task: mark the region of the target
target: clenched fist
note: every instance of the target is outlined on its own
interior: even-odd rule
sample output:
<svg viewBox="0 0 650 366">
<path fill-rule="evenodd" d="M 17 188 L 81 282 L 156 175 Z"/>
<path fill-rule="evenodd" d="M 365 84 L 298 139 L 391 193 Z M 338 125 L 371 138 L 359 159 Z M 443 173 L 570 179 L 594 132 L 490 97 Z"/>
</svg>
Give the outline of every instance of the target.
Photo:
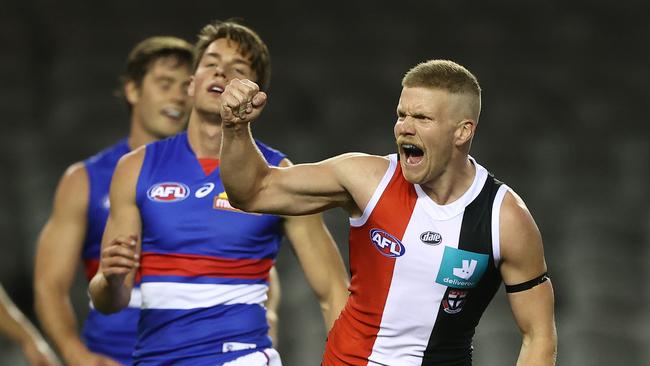
<svg viewBox="0 0 650 366">
<path fill-rule="evenodd" d="M 247 123 L 256 119 L 260 114 L 266 104 L 267 94 L 259 90 L 259 86 L 255 83 L 246 79 L 234 79 L 229 82 L 221 96 L 222 107 L 221 110 L 221 117 L 224 127 L 232 126 L 238 123 Z"/>
</svg>

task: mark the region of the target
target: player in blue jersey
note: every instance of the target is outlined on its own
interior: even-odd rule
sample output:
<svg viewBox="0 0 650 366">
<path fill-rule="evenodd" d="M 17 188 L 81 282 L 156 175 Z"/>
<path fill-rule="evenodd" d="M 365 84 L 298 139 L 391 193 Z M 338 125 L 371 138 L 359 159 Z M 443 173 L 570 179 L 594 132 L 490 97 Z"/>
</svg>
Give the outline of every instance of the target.
<svg viewBox="0 0 650 366">
<path fill-rule="evenodd" d="M 142 310 L 134 361 L 139 365 L 281 365 L 280 360 L 268 337 L 263 303 L 266 297 L 269 271 L 275 260 L 282 235 L 286 235 L 291 242 L 310 284 L 319 298 L 327 328 L 332 326 L 347 298 L 348 278 L 339 252 L 319 215 L 284 217 L 243 213 L 230 205 L 219 177 L 219 160 L 221 135 L 220 98 L 226 84 L 234 78 L 251 78 L 267 89 L 270 75 L 269 50 L 255 32 L 235 22 L 226 21 L 209 24 L 201 31 L 197 45 L 197 63 L 188 90 L 194 101 L 187 132 L 146 146 L 127 155 L 118 164 L 111 186 L 111 208 L 102 245 L 100 268 L 90 284 L 90 293 L 96 308 L 105 313 L 119 311 L 129 303 L 136 270 L 141 275 Z M 291 164 L 283 154 L 258 141 L 257 146 L 271 166 L 287 166 Z"/>
<path fill-rule="evenodd" d="M 54 199 L 53 210 L 39 238 L 35 269 L 35 297 L 37 314 L 45 331 L 53 341 L 68 366 L 85 366 L 131 364 L 131 357 L 137 332 L 139 297 L 136 293 L 130 306 L 122 312 L 108 316 L 91 309 L 84 323 L 83 334 L 78 335 L 77 320 L 69 299 L 69 294 L 77 266 L 82 259 L 88 281 L 98 269 L 101 240 L 109 209 L 108 192 L 111 178 L 118 160 L 129 151 L 150 142 L 176 134 L 185 128 L 190 107 L 187 91 L 193 60 L 193 46 L 182 39 L 171 37 L 151 37 L 140 42 L 130 53 L 122 79 L 122 92 L 130 111 L 130 132 L 128 137 L 88 159 L 70 166 L 61 179 Z"/>
</svg>

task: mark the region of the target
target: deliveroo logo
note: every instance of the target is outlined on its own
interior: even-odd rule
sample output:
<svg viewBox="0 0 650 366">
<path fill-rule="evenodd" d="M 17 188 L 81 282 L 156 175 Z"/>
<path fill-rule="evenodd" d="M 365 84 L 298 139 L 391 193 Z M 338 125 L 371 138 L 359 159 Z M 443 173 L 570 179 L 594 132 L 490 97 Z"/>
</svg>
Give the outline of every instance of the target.
<svg viewBox="0 0 650 366">
<path fill-rule="evenodd" d="M 445 247 L 444 253 L 436 281 L 438 283 L 453 288 L 465 289 L 475 287 L 486 270 L 489 258 L 488 254 L 482 254 L 449 247 Z"/>
</svg>

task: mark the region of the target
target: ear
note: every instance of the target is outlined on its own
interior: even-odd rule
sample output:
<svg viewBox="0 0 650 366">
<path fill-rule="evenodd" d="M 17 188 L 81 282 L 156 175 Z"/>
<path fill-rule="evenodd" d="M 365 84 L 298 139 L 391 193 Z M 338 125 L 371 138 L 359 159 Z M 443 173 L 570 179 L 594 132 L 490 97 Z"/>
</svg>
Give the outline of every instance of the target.
<svg viewBox="0 0 650 366">
<path fill-rule="evenodd" d="M 194 75 L 191 75 L 190 77 L 190 81 L 187 88 L 187 95 L 190 97 L 194 97 L 194 93 L 195 81 Z"/>
<path fill-rule="evenodd" d="M 132 106 L 138 103 L 140 95 L 140 91 L 135 82 L 131 81 L 129 81 L 125 84 L 124 89 L 124 93 L 127 100 L 130 105 Z"/>
<path fill-rule="evenodd" d="M 455 142 L 456 146 L 461 146 L 471 142 L 475 132 L 476 126 L 476 121 L 469 119 L 464 119 L 458 123 L 458 126 L 456 130 L 455 135 L 456 140 Z"/>
</svg>

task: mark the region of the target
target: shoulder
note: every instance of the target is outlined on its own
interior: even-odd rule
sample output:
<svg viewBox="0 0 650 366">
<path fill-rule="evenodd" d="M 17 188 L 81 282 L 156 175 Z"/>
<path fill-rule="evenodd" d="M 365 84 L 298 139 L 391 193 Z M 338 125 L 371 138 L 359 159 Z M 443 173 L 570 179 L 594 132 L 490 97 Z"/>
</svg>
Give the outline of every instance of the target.
<svg viewBox="0 0 650 366">
<path fill-rule="evenodd" d="M 62 208 L 66 210 L 70 210 L 76 207 L 84 210 L 88 203 L 89 181 L 88 174 L 84 162 L 77 162 L 68 167 L 63 174 L 57 186 L 54 201 L 55 210 Z"/>
<path fill-rule="evenodd" d="M 500 212 L 500 241 L 502 257 L 505 262 L 516 260 L 523 257 L 532 257 L 543 252 L 541 234 L 534 220 L 532 215 L 521 197 L 510 188 L 506 193 L 503 200 Z"/>
<path fill-rule="evenodd" d="M 373 177 L 383 177 L 392 162 L 389 156 L 380 156 L 361 153 L 346 153 L 333 158 L 329 160 L 329 164 L 333 165 L 345 173 L 350 175 L 366 177 L 368 178 Z"/>
<path fill-rule="evenodd" d="M 113 182 L 119 182 L 124 181 L 135 182 L 140 173 L 147 149 L 147 146 L 142 146 L 128 153 L 121 157 L 117 164 L 113 178 Z"/>
<path fill-rule="evenodd" d="M 126 137 L 115 144 L 104 149 L 84 160 L 84 164 L 91 167 L 95 165 L 112 164 L 114 165 L 121 156 L 129 152 L 130 149 Z"/>
<path fill-rule="evenodd" d="M 69 188 L 73 190 L 82 188 L 87 189 L 88 185 L 88 173 L 84 162 L 78 162 L 69 166 L 65 171 L 59 183 L 59 189 L 65 188 Z"/>
</svg>

